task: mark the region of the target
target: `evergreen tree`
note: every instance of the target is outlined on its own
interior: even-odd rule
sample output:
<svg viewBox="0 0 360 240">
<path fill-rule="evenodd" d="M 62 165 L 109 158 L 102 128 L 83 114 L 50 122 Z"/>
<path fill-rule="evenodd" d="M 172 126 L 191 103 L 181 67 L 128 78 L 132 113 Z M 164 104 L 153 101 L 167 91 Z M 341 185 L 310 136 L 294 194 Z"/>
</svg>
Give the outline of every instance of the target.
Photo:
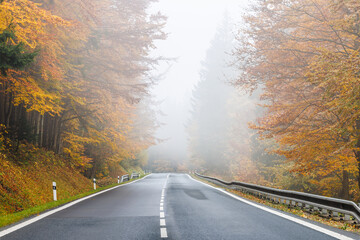
<svg viewBox="0 0 360 240">
<path fill-rule="evenodd" d="M 203 69 L 201 73 L 201 79 L 193 93 L 193 113 L 188 127 L 189 135 L 191 157 L 192 165 L 197 168 L 202 167 L 214 173 L 222 174 L 228 170 L 228 166 L 227 161 L 224 155 L 227 142 L 226 138 L 228 129 L 228 124 L 229 118 L 227 110 L 227 103 L 231 95 L 234 90 L 226 83 L 231 72 L 228 66 L 233 39 L 230 30 L 228 17 L 226 15 L 222 25 L 218 30 L 212 42 L 203 65 Z"/>
<path fill-rule="evenodd" d="M 12 42 L 16 40 L 14 29 L 11 23 L 8 28 L 3 31 L 0 35 L 0 71 L 3 76 L 7 75 L 6 73 L 8 69 L 17 69 L 21 70 L 25 67 L 32 62 L 37 54 L 37 51 L 32 52 L 26 54 L 24 44 L 21 42 L 17 44 L 12 44 Z"/>
</svg>

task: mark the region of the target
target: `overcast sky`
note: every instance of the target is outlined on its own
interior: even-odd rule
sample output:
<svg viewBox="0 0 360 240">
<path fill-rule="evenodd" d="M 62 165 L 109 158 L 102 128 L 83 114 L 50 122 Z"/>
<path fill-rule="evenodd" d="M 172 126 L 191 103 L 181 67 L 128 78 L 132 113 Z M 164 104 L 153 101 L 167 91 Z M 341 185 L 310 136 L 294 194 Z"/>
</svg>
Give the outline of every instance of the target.
<svg viewBox="0 0 360 240">
<path fill-rule="evenodd" d="M 189 119 L 190 103 L 192 90 L 200 78 L 201 63 L 205 58 L 208 49 L 218 27 L 222 22 L 225 12 L 228 12 L 234 23 L 239 23 L 242 14 L 246 8 L 248 0 L 158 0 L 160 1 L 152 6 L 153 11 L 159 11 L 168 18 L 165 30 L 168 34 L 168 38 L 164 41 L 157 42 L 157 49 L 154 53 L 154 55 L 177 59 L 169 64 L 164 63 L 157 69 L 155 74 L 160 74 L 166 72 L 159 83 L 152 90 L 152 94 L 157 101 L 161 101 L 160 109 L 165 116 L 159 116 L 159 120 L 165 125 L 159 130 L 157 137 L 169 140 L 157 148 L 165 148 L 169 150 L 176 147 L 176 151 L 182 152 L 186 151 L 186 135 L 184 126 Z"/>
</svg>

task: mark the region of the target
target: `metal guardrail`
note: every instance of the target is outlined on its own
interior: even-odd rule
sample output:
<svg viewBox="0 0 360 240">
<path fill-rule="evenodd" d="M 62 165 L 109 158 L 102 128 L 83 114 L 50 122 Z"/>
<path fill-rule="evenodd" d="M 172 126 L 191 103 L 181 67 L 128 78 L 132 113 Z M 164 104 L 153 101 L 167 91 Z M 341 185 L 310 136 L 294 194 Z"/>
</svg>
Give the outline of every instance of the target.
<svg viewBox="0 0 360 240">
<path fill-rule="evenodd" d="M 121 178 L 121 182 L 120 180 L 121 183 L 125 181 L 129 181 L 130 179 L 128 173 L 127 175 L 123 175 Z"/>
<path fill-rule="evenodd" d="M 206 179 L 216 184 L 224 185 L 229 188 L 241 191 L 245 193 L 249 193 L 276 203 L 282 203 L 294 207 L 300 207 L 311 212 L 318 212 L 325 217 L 332 217 L 335 219 L 347 221 L 351 222 L 355 224 L 360 224 L 360 208 L 354 202 L 346 200 L 305 193 L 295 191 L 283 190 L 252 184 L 240 182 L 228 182 L 212 177 L 201 175 L 195 172 L 196 176 Z M 339 216 L 340 212 L 343 216 Z M 350 218 L 351 215 L 353 219 Z"/>
<path fill-rule="evenodd" d="M 131 178 L 129 179 L 138 178 L 140 177 L 140 173 L 133 172 L 131 175 Z"/>
</svg>

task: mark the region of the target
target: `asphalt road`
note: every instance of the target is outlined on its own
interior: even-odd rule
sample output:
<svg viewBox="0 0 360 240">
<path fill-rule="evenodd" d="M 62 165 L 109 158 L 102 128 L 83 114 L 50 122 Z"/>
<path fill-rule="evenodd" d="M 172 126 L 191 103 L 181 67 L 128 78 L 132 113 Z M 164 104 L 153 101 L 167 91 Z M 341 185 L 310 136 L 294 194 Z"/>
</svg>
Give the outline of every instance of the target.
<svg viewBox="0 0 360 240">
<path fill-rule="evenodd" d="M 191 240 L 212 239 L 254 239 L 258 240 L 293 239 L 316 240 L 337 239 L 333 237 L 242 202 L 215 189 L 193 180 L 187 174 L 152 174 L 144 179 L 115 189 L 86 200 L 42 219 L 0 238 L 2 240 L 106 240 L 133 239 L 146 240 L 167 238 L 177 240 L 187 239 Z M 316 225 L 354 239 L 360 239 L 360 236 L 319 224 L 313 223 Z"/>
</svg>

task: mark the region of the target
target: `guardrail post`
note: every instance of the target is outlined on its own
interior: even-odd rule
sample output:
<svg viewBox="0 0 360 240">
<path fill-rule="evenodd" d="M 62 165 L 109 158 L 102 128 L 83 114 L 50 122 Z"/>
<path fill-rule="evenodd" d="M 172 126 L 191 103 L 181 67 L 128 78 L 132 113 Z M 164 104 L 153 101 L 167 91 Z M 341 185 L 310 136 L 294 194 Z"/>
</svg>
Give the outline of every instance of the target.
<svg viewBox="0 0 360 240">
<path fill-rule="evenodd" d="M 329 216 L 328 210 L 323 208 L 321 211 L 321 216 L 324 217 L 328 218 Z"/>
<path fill-rule="evenodd" d="M 350 220 L 350 215 L 346 214 L 344 216 L 344 221 L 350 221 L 351 219 Z"/>
<path fill-rule="evenodd" d="M 56 201 L 57 201 L 57 195 L 56 182 L 53 182 L 53 200 Z"/>
<path fill-rule="evenodd" d="M 93 182 L 94 186 L 94 190 L 96 190 L 96 179 L 94 177 Z"/>
</svg>

